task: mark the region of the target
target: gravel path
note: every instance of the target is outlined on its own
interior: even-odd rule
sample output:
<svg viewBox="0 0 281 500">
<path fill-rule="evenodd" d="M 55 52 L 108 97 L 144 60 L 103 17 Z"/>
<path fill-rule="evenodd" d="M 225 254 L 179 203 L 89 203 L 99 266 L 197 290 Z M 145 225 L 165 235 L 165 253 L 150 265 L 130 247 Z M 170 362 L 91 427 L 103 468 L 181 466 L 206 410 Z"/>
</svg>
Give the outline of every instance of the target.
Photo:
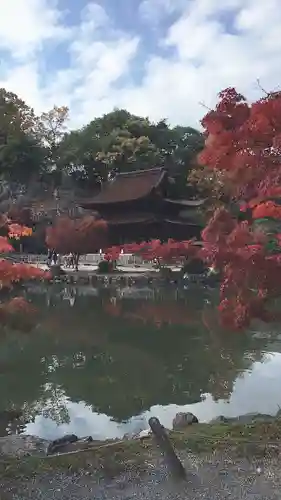
<svg viewBox="0 0 281 500">
<path fill-rule="evenodd" d="M 241 499 L 250 500 L 281 500 L 281 475 L 278 464 L 277 459 L 272 459 L 258 463 L 251 463 L 246 460 L 234 461 L 225 456 L 215 456 L 199 459 L 190 455 L 181 456 L 188 471 L 188 478 L 186 482 L 176 481 L 170 477 L 164 465 L 161 463 L 148 467 L 149 472 L 141 475 L 136 474 L 124 475 L 114 479 L 106 479 L 100 480 L 93 474 L 84 472 L 70 475 L 60 473 L 51 476 L 47 474 L 19 484 L 10 481 L 2 483 L 0 496 L 1 500 L 25 500 L 29 499 L 40 500 L 124 500 L 135 499 L 142 500 L 149 499 L 176 500 L 180 499 L 191 500 L 237 500 Z"/>
</svg>

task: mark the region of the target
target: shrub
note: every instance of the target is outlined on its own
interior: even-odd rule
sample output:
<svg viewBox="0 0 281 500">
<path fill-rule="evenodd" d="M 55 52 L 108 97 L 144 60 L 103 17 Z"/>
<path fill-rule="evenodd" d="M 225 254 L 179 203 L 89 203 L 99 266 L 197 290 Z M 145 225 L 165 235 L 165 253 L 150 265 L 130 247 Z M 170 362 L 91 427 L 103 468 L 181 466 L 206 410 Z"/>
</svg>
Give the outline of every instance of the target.
<svg viewBox="0 0 281 500">
<path fill-rule="evenodd" d="M 113 262 L 112 261 L 104 260 L 98 264 L 98 272 L 103 274 L 112 273 L 114 270 Z"/>
</svg>

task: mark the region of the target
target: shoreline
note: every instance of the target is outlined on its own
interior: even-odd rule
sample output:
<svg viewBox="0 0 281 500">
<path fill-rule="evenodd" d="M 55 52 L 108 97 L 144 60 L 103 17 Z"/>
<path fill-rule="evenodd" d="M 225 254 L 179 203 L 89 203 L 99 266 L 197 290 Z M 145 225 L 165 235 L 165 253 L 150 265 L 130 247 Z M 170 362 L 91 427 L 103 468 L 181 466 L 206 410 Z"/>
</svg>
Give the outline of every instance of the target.
<svg viewBox="0 0 281 500">
<path fill-rule="evenodd" d="M 115 477 L 123 473 L 131 472 L 144 473 L 161 459 L 161 451 L 156 445 L 153 437 L 149 436 L 144 438 L 123 440 L 94 441 L 90 447 L 65 453 L 50 455 L 10 456 L 1 454 L 0 459 L 0 478 L 18 477 L 26 480 L 32 476 L 61 471 L 75 473 L 82 470 L 102 476 Z M 177 454 L 193 454 L 200 459 L 215 453 L 225 452 L 234 457 L 248 457 L 255 458 L 269 456 L 275 456 L 281 450 L 281 419 L 278 415 L 270 420 L 262 419 L 246 423 L 233 422 L 197 423 L 188 426 L 180 431 L 168 431 L 168 435 Z"/>
<path fill-rule="evenodd" d="M 217 283 L 217 277 L 214 275 L 208 275 L 207 273 L 199 274 L 192 274 L 190 273 L 184 277 L 181 268 L 165 268 L 163 271 L 151 268 L 151 269 L 143 267 L 118 267 L 113 273 L 101 273 L 93 266 L 84 266 L 77 270 L 61 268 L 62 272 L 60 275 L 53 273 L 50 283 L 59 282 L 71 284 L 88 284 L 92 285 L 99 284 L 105 284 L 107 285 L 116 282 L 121 283 L 127 286 L 133 283 L 140 282 L 147 285 L 155 283 L 176 284 L 181 283 L 186 285 L 192 283 L 198 284 L 202 283 L 211 284 Z M 43 267 L 38 266 L 43 270 L 48 270 Z"/>
</svg>

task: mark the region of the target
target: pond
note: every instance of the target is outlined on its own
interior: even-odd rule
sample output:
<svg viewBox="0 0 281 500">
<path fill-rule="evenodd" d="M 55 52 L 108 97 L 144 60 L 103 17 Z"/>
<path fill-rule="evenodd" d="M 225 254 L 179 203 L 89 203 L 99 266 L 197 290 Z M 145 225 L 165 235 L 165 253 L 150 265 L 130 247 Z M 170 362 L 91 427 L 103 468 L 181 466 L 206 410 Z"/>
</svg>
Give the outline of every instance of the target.
<svg viewBox="0 0 281 500">
<path fill-rule="evenodd" d="M 89 286 L 67 287 L 58 284 L 32 286 L 24 292 L 37 308 L 36 326 L 30 331 L 3 330 L 1 334 L 0 365 L 0 435 L 13 432 L 24 432 L 52 440 L 69 432 L 81 436 L 92 435 L 94 439 L 121 437 L 126 433 L 133 434 L 146 428 L 149 416 L 157 416 L 165 426 L 171 427 L 175 414 L 180 411 L 191 411 L 202 421 L 207 422 L 219 415 L 236 416 L 252 412 L 276 414 L 281 404 L 280 380 L 281 376 L 281 336 L 278 331 L 257 327 L 246 333 L 225 332 L 218 325 L 216 310 L 217 291 L 194 285 L 190 289 L 135 287 L 123 288 L 113 287 L 93 288 Z M 2 411 L 12 409 L 23 410 L 27 423 L 24 427 L 16 420 L 8 422 Z"/>
</svg>

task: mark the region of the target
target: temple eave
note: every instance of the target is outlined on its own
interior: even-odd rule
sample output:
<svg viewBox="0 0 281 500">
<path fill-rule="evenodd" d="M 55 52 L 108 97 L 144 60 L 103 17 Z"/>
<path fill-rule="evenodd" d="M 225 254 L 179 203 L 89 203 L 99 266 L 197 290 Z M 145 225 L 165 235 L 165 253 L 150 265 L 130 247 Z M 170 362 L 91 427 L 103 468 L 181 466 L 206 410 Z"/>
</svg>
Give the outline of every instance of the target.
<svg viewBox="0 0 281 500">
<path fill-rule="evenodd" d="M 164 222 L 170 224 L 180 225 L 188 227 L 192 227 L 192 226 L 196 227 L 200 227 L 201 225 L 202 224 L 186 220 L 174 219 L 168 219 L 166 218 L 165 217 Z"/>
</svg>

